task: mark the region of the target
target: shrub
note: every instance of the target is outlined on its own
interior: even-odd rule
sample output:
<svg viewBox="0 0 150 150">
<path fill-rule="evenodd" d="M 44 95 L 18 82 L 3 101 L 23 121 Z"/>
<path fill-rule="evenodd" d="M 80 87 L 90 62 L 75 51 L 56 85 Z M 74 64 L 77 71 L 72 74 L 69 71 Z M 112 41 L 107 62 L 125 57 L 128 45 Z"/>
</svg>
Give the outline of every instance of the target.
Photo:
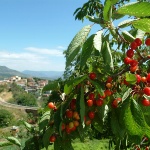
<svg viewBox="0 0 150 150">
<path fill-rule="evenodd" d="M 8 111 L 4 109 L 0 109 L 0 127 L 7 127 L 10 123 L 14 116 Z"/>
</svg>

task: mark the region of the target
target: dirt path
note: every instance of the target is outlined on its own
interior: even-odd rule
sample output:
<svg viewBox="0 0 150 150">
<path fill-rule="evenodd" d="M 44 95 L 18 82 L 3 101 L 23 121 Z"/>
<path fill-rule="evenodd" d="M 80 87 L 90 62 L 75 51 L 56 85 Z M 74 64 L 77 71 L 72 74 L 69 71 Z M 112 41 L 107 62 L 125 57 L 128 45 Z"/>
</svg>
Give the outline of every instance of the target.
<svg viewBox="0 0 150 150">
<path fill-rule="evenodd" d="M 3 99 L 0 97 L 0 105 L 7 107 L 18 109 L 22 109 L 27 110 L 27 109 L 32 110 L 37 110 L 41 107 L 34 107 L 24 106 L 13 104 L 7 102 Z"/>
</svg>

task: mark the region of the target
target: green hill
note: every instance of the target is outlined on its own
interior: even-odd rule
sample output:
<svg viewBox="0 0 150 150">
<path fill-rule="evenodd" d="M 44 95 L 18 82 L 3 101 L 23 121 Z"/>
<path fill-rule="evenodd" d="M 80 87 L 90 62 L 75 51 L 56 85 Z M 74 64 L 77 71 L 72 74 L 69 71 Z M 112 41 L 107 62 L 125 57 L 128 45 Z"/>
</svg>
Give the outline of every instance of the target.
<svg viewBox="0 0 150 150">
<path fill-rule="evenodd" d="M 14 76 L 28 77 L 30 76 L 28 75 L 26 75 L 18 71 L 11 69 L 10 69 L 5 66 L 0 66 L 0 79 L 3 80 L 4 78 L 8 78 Z"/>
</svg>

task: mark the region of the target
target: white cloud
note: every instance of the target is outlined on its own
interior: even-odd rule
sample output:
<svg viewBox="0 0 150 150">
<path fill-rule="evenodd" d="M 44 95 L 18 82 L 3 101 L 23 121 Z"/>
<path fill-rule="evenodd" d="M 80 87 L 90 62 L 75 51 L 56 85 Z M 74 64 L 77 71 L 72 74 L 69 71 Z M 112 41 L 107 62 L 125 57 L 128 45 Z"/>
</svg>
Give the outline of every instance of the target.
<svg viewBox="0 0 150 150">
<path fill-rule="evenodd" d="M 63 56 L 63 51 L 62 50 L 54 49 L 38 48 L 34 47 L 26 47 L 28 48 L 23 48 L 26 50 L 31 52 L 38 53 L 45 55 L 56 56 Z"/>
<path fill-rule="evenodd" d="M 17 70 L 20 71 L 26 70 L 43 71 L 63 71 L 65 67 L 65 58 L 60 56 L 64 56 L 62 55 L 62 51 L 56 50 L 44 49 L 40 48 L 28 47 L 28 50 L 23 50 L 18 52 L 14 52 L 6 50 L 4 51 L 0 50 L 0 66 L 5 66 L 11 69 Z M 41 51 L 42 49 L 42 53 Z M 59 55 L 59 58 L 58 57 Z"/>
<path fill-rule="evenodd" d="M 57 48 L 59 49 L 66 50 L 67 48 L 63 46 L 58 46 Z"/>
</svg>

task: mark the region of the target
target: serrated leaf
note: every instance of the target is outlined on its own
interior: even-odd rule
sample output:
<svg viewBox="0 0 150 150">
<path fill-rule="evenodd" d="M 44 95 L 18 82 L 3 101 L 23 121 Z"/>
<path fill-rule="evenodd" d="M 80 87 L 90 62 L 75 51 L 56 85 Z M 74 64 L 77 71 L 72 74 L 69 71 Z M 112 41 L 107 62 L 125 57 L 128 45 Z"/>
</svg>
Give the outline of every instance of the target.
<svg viewBox="0 0 150 150">
<path fill-rule="evenodd" d="M 94 38 L 94 41 L 93 41 L 95 49 L 99 51 L 101 51 L 102 42 L 102 38 L 103 30 L 99 30 L 101 31 L 96 32 L 96 34 Z"/>
<path fill-rule="evenodd" d="M 141 127 L 145 127 L 146 125 L 146 124 L 143 113 L 141 109 L 139 104 L 134 100 L 132 100 L 131 103 L 131 110 L 133 117 L 134 115 L 134 119 Z"/>
<path fill-rule="evenodd" d="M 139 29 L 137 31 L 136 38 L 138 38 L 143 39 L 145 34 L 145 32 Z"/>
<path fill-rule="evenodd" d="M 132 136 L 137 136 L 138 138 L 142 138 L 143 136 L 144 135 L 148 137 L 149 139 L 150 135 L 150 128 L 147 124 L 144 118 L 144 116 L 141 109 L 139 105 L 135 100 L 130 99 L 125 103 L 124 108 L 124 123 L 128 134 Z"/>
<path fill-rule="evenodd" d="M 109 21 L 111 17 L 111 9 L 112 5 L 113 5 L 119 1 L 117 0 L 106 0 L 104 5 L 103 16 L 105 21 Z"/>
<path fill-rule="evenodd" d="M 124 137 L 125 131 L 125 130 L 121 125 L 119 121 L 118 114 L 116 110 L 113 110 L 111 114 L 111 126 L 113 134 L 114 134 L 118 137 L 122 139 Z"/>
<path fill-rule="evenodd" d="M 6 139 L 10 142 L 20 147 L 21 147 L 21 144 L 17 138 L 13 137 L 7 137 Z"/>
<path fill-rule="evenodd" d="M 111 70 L 112 69 L 114 68 L 113 63 L 112 55 L 111 52 L 110 47 L 108 42 L 107 41 L 103 43 L 105 44 L 104 45 L 101 52 L 102 52 L 102 54 L 104 61 L 105 64 L 110 66 Z"/>
<path fill-rule="evenodd" d="M 66 61 L 66 67 L 68 67 L 74 59 L 78 53 L 80 49 L 85 41 L 91 29 L 91 26 L 89 25 L 84 27 L 75 35 L 75 36 L 69 45 L 67 50 Z"/>
<path fill-rule="evenodd" d="M 50 118 L 50 112 L 49 114 L 42 117 L 40 121 L 41 122 L 45 120 L 49 120 Z"/>
<path fill-rule="evenodd" d="M 123 31 L 122 34 L 125 40 L 129 42 L 133 42 L 135 38 L 135 37 L 132 36 L 129 32 L 125 31 Z"/>
<path fill-rule="evenodd" d="M 33 126 L 25 121 L 23 121 L 23 123 L 25 126 L 27 130 L 31 131 L 33 127 Z"/>
<path fill-rule="evenodd" d="M 131 23 L 136 19 L 127 19 L 129 20 L 125 20 L 119 23 L 118 26 L 119 28 L 123 28 L 128 26 L 132 24 Z"/>
<path fill-rule="evenodd" d="M 50 136 L 54 133 L 54 128 L 53 128 L 49 126 L 45 132 L 42 139 L 44 146 L 47 150 L 48 147 L 50 142 L 49 140 Z"/>
<path fill-rule="evenodd" d="M 83 46 L 81 54 L 80 61 L 81 68 L 85 65 L 88 59 L 89 57 L 90 59 L 91 54 L 94 49 L 93 43 L 94 35 L 91 35 L 86 41 Z"/>
<path fill-rule="evenodd" d="M 132 89 L 130 87 L 124 94 L 122 97 L 122 102 L 126 100 L 132 91 Z"/>
<path fill-rule="evenodd" d="M 85 108 L 84 95 L 84 91 L 83 87 L 81 87 L 80 100 L 80 111 L 81 123 L 84 121 L 85 112 Z"/>
<path fill-rule="evenodd" d="M 138 20 L 132 22 L 132 25 L 136 28 L 146 32 L 150 32 L 150 19 L 146 18 Z"/>
<path fill-rule="evenodd" d="M 135 84 L 137 81 L 137 79 L 135 75 L 136 74 L 126 73 L 125 76 L 126 81 L 131 84 Z"/>
<path fill-rule="evenodd" d="M 121 7 L 118 9 L 118 13 L 121 14 L 140 17 L 150 16 L 150 10 L 149 12 L 150 7 L 150 3 L 148 2 L 134 2 L 130 3 Z"/>
</svg>

